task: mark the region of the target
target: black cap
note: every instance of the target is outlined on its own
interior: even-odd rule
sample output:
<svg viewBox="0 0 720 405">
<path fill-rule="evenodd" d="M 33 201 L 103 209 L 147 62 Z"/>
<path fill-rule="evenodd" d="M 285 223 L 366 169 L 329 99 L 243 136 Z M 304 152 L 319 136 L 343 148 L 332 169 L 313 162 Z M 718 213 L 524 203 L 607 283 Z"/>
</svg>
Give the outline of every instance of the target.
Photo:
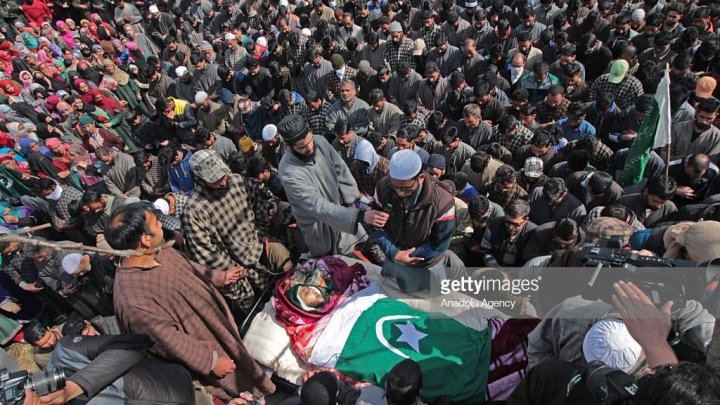
<svg viewBox="0 0 720 405">
<path fill-rule="evenodd" d="M 308 125 L 305 119 L 301 115 L 293 114 L 282 119 L 278 125 L 278 133 L 280 133 L 284 141 L 289 144 L 293 144 L 306 136 L 309 131 Z"/>
</svg>

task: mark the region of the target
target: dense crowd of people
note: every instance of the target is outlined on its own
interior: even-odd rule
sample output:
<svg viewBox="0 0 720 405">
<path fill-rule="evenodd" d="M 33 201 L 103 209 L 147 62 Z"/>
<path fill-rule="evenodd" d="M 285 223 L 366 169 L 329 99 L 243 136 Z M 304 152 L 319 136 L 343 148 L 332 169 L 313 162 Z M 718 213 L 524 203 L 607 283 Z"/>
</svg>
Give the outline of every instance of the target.
<svg viewBox="0 0 720 405">
<path fill-rule="evenodd" d="M 505 311 L 505 316 L 541 318 L 528 337 L 525 377 L 506 401 L 510 404 L 592 403 L 594 393 L 570 388 L 585 364 L 597 359 L 638 379 L 637 404 L 706 404 L 720 401 L 720 372 L 711 345 L 716 317 L 720 314 L 716 276 L 702 294 L 663 306 L 634 284 L 617 283 L 612 299 L 584 296 L 579 288 L 584 272 L 569 273 L 569 267 L 583 267 L 581 248 L 612 238 L 626 253 L 706 264 L 720 257 L 720 50 L 720 3 L 708 0 L 422 0 L 0 0 L 0 231 L 4 236 L 31 227 L 33 243 L 8 239 L 0 243 L 0 344 L 25 341 L 33 346 L 38 367 L 64 367 L 69 377 L 64 389 L 40 398 L 27 390 L 25 403 L 66 403 L 112 397 L 123 403 L 249 403 L 276 392 L 275 379 L 253 359 L 241 340 L 243 331 L 268 298 L 277 279 L 308 258 L 331 255 L 352 256 L 375 264 L 407 294 L 424 293 L 438 280 L 477 276 L 511 280 L 542 276 L 540 295 L 502 297 L 523 303 Z M 417 404 L 431 402 L 422 395 L 423 369 L 406 359 L 386 375 L 384 389 L 358 386 L 332 370 L 312 373 L 293 404 Z M 670 144 L 647 152 L 636 180 L 624 173 L 638 153 L 631 148 L 658 115 L 657 96 L 663 78 L 669 80 Z M 76 241 L 75 249 L 55 249 L 53 243 Z M 13 368 L 13 360 L 2 356 L 3 367 Z"/>
</svg>

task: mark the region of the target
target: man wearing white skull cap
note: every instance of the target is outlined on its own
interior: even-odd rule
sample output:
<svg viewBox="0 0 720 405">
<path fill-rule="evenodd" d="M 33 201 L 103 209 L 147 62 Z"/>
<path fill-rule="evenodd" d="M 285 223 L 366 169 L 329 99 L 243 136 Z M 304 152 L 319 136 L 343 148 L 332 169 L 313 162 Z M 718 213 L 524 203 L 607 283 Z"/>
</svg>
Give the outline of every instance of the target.
<svg viewBox="0 0 720 405">
<path fill-rule="evenodd" d="M 383 276 L 396 278 L 400 289 L 410 293 L 429 289 L 432 277 L 439 280 L 458 277 L 465 273 L 465 268 L 462 262 L 449 248 L 456 221 L 454 199 L 449 185 L 434 178 L 422 170 L 422 162 L 420 156 L 412 150 L 401 150 L 392 155 L 389 165 L 389 176 L 382 179 L 377 183 L 375 199 L 384 212 L 389 213 L 389 218 L 384 227 L 375 229 L 374 238 L 387 257 L 382 270 Z"/>
</svg>

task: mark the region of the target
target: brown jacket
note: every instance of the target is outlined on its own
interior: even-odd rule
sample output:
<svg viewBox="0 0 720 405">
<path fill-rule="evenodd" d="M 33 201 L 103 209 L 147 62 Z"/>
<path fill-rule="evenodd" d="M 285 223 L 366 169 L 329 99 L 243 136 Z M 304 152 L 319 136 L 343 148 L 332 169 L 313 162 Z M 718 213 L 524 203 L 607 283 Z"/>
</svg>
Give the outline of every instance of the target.
<svg viewBox="0 0 720 405">
<path fill-rule="evenodd" d="M 223 297 L 216 288 L 224 283 L 224 272 L 214 271 L 189 260 L 176 250 L 169 248 L 161 251 L 155 259 L 159 265 L 151 268 L 120 267 L 117 271 L 115 282 L 114 306 L 118 319 L 129 333 L 148 334 L 154 343 L 150 350 L 161 357 L 184 365 L 195 374 L 201 376 L 204 384 L 233 390 L 238 392 L 249 391 L 257 396 L 275 392 L 275 387 L 245 348 L 232 315 Z M 234 372 L 221 379 L 211 375 L 214 352 L 219 356 L 228 356 L 235 362 L 236 368 Z"/>
</svg>

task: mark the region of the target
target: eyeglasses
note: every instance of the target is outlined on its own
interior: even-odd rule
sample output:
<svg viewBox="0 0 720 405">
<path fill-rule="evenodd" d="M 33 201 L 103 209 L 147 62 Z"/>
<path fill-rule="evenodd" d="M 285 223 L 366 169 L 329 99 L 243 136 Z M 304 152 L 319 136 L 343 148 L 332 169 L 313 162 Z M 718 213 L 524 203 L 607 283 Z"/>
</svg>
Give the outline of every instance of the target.
<svg viewBox="0 0 720 405">
<path fill-rule="evenodd" d="M 413 183 L 411 185 L 407 186 L 397 186 L 391 182 L 390 184 L 393 189 L 397 192 L 404 193 L 410 193 L 414 191 L 416 185 L 417 185 L 418 181 L 417 177 L 413 179 Z"/>
<path fill-rule="evenodd" d="M 523 222 L 514 222 L 508 219 L 505 220 L 505 224 L 510 227 L 517 228 L 521 227 L 527 220 L 527 218 L 526 218 L 521 221 Z"/>
</svg>

